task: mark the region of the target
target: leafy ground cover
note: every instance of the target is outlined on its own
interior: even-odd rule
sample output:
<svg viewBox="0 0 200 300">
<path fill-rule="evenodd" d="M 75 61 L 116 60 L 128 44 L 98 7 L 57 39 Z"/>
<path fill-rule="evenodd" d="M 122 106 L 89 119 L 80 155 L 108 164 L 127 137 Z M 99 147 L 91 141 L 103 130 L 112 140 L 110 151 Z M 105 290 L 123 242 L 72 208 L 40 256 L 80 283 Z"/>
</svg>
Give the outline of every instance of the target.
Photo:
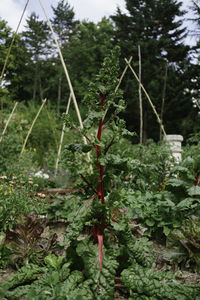
<svg viewBox="0 0 200 300">
<path fill-rule="evenodd" d="M 64 195 L 57 194 L 52 198 L 41 191 L 55 185 L 55 179 L 37 181 L 33 176 L 28 179 L 1 177 L 1 210 L 0 221 L 2 227 L 0 253 L 2 271 L 7 267 L 15 268 L 16 273 L 0 284 L 0 298 L 5 299 L 88 299 L 146 299 L 200 299 L 199 270 L 200 261 L 199 256 L 200 239 L 199 234 L 200 214 L 200 157 L 198 145 L 191 147 L 191 152 L 187 149 L 182 162 L 178 165 L 170 158 L 171 152 L 163 145 L 157 145 L 152 142 L 145 146 L 132 146 L 128 139 L 134 134 L 127 131 L 124 123 L 119 114 L 124 111 L 125 107 L 121 91 L 115 91 L 118 81 L 118 65 L 119 49 L 115 48 L 111 55 L 105 59 L 96 81 L 90 85 L 89 93 L 85 100 L 89 113 L 84 122 L 84 129 L 79 128 L 73 119 L 65 116 L 67 128 L 76 132 L 77 142 L 66 145 L 62 158 L 62 165 L 73 177 L 74 181 L 70 183 L 71 192 Z M 62 229 L 58 236 L 58 227 Z M 82 142 L 84 136 L 87 143 Z M 191 276 L 185 276 L 186 272 Z"/>
</svg>

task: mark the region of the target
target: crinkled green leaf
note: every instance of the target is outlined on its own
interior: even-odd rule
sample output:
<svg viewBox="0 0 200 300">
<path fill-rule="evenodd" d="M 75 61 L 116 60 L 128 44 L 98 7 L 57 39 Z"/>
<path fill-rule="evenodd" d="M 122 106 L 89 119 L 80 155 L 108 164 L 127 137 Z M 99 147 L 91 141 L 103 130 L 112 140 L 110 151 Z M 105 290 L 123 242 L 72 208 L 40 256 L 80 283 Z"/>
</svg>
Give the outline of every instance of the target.
<svg viewBox="0 0 200 300">
<path fill-rule="evenodd" d="M 87 278 L 93 281 L 92 289 L 94 294 L 94 299 L 103 300 L 109 300 L 113 298 L 114 290 L 114 279 L 118 265 L 115 256 L 110 256 L 103 246 L 103 265 L 100 273 L 99 267 L 99 263 L 98 246 L 90 242 L 87 238 L 86 240 L 80 242 L 77 248 L 77 252 L 82 258 L 84 262 L 84 266 L 85 274 Z"/>
<path fill-rule="evenodd" d="M 50 254 L 44 258 L 44 262 L 49 266 L 54 268 L 55 270 L 59 270 L 61 267 L 64 257 L 65 256 L 61 256 L 57 257 L 57 256 L 53 254 Z"/>
<path fill-rule="evenodd" d="M 191 196 L 200 196 L 200 186 L 194 186 L 192 187 L 187 189 L 188 195 Z"/>
<path fill-rule="evenodd" d="M 189 208 L 193 208 L 197 206 L 198 206 L 198 204 L 194 198 L 186 198 L 183 200 L 179 203 L 178 203 L 177 207 L 182 210 L 187 210 Z"/>
<path fill-rule="evenodd" d="M 188 285 L 178 284 L 174 279 L 174 274 L 169 272 L 157 271 L 152 269 L 144 268 L 136 264 L 129 268 L 122 271 L 121 275 L 121 279 L 123 283 L 130 291 L 130 296 L 134 295 L 136 297 L 141 297 L 138 299 L 143 299 L 142 297 L 145 296 L 151 299 L 158 299 L 169 300 L 173 299 L 190 300 L 197 299 L 200 293 L 200 286 L 196 285 Z"/>
<path fill-rule="evenodd" d="M 154 226 L 155 222 L 155 221 L 151 219 L 148 219 L 144 222 L 149 226 Z"/>
</svg>

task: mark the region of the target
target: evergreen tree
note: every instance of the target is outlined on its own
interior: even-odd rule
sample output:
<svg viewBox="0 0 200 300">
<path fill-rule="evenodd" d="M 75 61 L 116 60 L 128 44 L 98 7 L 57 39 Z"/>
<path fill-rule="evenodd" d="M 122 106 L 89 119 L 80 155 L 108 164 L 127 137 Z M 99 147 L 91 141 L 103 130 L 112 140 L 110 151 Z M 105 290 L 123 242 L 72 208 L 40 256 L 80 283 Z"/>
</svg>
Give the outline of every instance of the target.
<svg viewBox="0 0 200 300">
<path fill-rule="evenodd" d="M 73 10 L 70 6 L 67 1 L 63 0 L 60 0 L 55 8 L 52 5 L 52 8 L 54 15 L 51 21 L 52 21 L 53 27 L 58 39 L 59 44 L 62 50 L 64 48 L 62 47 L 68 48 L 70 43 L 71 39 L 75 32 L 77 24 L 80 22 L 76 20 L 75 19 L 75 14 Z M 58 57 L 57 56 L 56 63 L 56 68 L 55 89 L 57 86 L 57 111 L 59 114 L 60 110 L 60 104 L 63 94 L 65 98 L 65 103 L 66 101 L 67 87 L 67 84 L 63 84 L 65 79 L 64 77 L 65 77 L 63 73 L 63 68 L 60 62 L 60 58 Z M 64 57 L 66 62 L 68 63 L 68 57 Z"/>
<path fill-rule="evenodd" d="M 185 121 L 185 128 L 189 129 L 190 128 L 192 133 L 199 133 L 200 129 L 200 80 L 199 76 L 200 72 L 200 1 L 192 1 L 192 5 L 191 8 L 194 13 L 192 18 L 191 19 L 194 23 L 194 27 L 196 28 L 189 33 L 196 39 L 196 44 L 192 47 L 191 54 L 193 58 L 192 62 L 189 67 L 188 88 L 186 89 L 186 93 L 191 99 L 192 97 L 193 108 L 193 112 L 188 117 Z"/>
<path fill-rule="evenodd" d="M 126 8 L 128 13 L 124 13 L 118 8 L 116 14 L 112 18 L 116 26 L 115 42 L 121 45 L 122 55 L 128 58 L 132 55 L 135 67 L 137 67 L 138 55 L 138 44 L 141 48 L 142 64 L 142 82 L 149 94 L 159 114 L 161 110 L 162 97 L 166 64 L 168 61 L 168 73 L 166 89 L 166 95 L 164 115 L 164 124 L 168 133 L 181 133 L 181 121 L 192 107 L 190 101 L 184 97 L 184 84 L 182 81 L 183 77 L 182 72 L 185 72 L 184 64 L 188 62 L 188 56 L 189 46 L 184 45 L 183 40 L 186 35 L 186 29 L 182 25 L 182 18 L 185 12 L 181 10 L 181 3 L 174 0 L 126 0 Z M 128 108 L 125 116 L 127 120 L 129 128 L 138 131 L 139 122 L 138 93 L 138 84 L 130 72 L 124 85 L 125 95 L 128 100 Z M 159 131 L 159 127 L 156 123 L 156 118 L 151 109 L 150 105 L 145 98 L 143 107 L 144 113 L 144 138 L 153 138 L 158 139 Z M 170 113 L 170 122 L 166 123 L 169 118 Z"/>
<path fill-rule="evenodd" d="M 13 37 L 13 33 L 11 29 L 4 20 L 0 20 L 0 70 L 2 77 L 3 75 L 2 82 L 0 93 L 1 91 L 1 96 L 5 95 L 9 96 L 9 98 L 17 100 L 21 100 L 20 93 L 22 86 L 22 77 L 23 71 L 25 66 L 24 61 L 26 59 L 27 53 L 25 46 L 21 38 L 20 34 L 15 35 L 15 39 L 13 45 L 12 43 L 12 48 L 10 48 Z M 2 97 L 1 101 L 5 102 L 5 99 Z M 7 59 L 7 64 L 6 62 Z M 4 67 L 5 64 L 5 69 Z"/>
<path fill-rule="evenodd" d="M 45 78 L 48 77 L 48 73 L 44 74 L 45 77 L 41 78 L 41 65 L 43 61 L 45 61 L 50 53 L 51 46 L 50 45 L 50 34 L 48 25 L 44 20 L 39 20 L 39 16 L 34 13 L 33 12 L 27 20 L 26 31 L 23 32 L 23 36 L 25 44 L 29 54 L 29 60 L 27 61 L 27 65 L 28 71 L 26 85 L 31 92 L 32 90 L 32 98 L 34 99 L 39 98 L 43 89 L 48 89 L 48 86 L 42 87 L 43 82 L 44 83 L 43 79 L 47 79 Z"/>
<path fill-rule="evenodd" d="M 68 48 L 64 46 L 64 54 L 69 64 L 70 73 L 72 76 L 72 80 L 78 100 L 83 99 L 88 89 L 89 84 L 95 77 L 100 67 L 103 60 L 108 54 L 113 47 L 113 42 L 114 28 L 112 22 L 108 19 L 104 17 L 101 21 L 96 24 L 92 22 L 83 21 L 82 23 L 78 25 L 75 35 L 73 36 Z"/>
<path fill-rule="evenodd" d="M 60 0 L 57 5 L 57 7 L 52 7 L 53 13 L 54 15 L 52 19 L 52 23 L 54 28 L 54 30 L 58 37 L 59 43 L 60 41 L 61 47 L 64 43 L 68 42 L 74 33 L 76 26 L 79 22 L 80 21 L 75 20 L 75 14 L 73 10 L 68 3 L 64 0 Z"/>
</svg>

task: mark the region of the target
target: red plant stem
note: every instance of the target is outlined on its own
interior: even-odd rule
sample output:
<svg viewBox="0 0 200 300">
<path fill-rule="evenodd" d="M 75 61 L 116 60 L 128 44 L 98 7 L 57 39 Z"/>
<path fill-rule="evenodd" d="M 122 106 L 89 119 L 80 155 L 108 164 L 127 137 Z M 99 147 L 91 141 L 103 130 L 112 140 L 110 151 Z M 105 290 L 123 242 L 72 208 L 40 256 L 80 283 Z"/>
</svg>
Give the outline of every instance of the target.
<svg viewBox="0 0 200 300">
<path fill-rule="evenodd" d="M 103 235 L 99 234 L 97 236 L 98 240 L 99 254 L 99 269 L 101 273 L 103 261 Z"/>
<path fill-rule="evenodd" d="M 195 180 L 194 185 L 197 186 L 200 184 L 200 177 L 199 176 L 195 176 Z"/>
<path fill-rule="evenodd" d="M 99 171 L 98 180 L 98 187 L 97 189 L 98 193 L 98 197 L 101 201 L 102 204 L 106 204 L 105 203 L 104 197 L 103 184 L 104 168 L 105 167 L 100 164 L 99 160 L 101 148 L 98 144 L 96 147 L 97 157 L 97 166 Z M 97 137 L 98 140 L 101 141 L 101 137 L 103 129 L 103 119 L 100 119 L 99 121 Z M 104 104 L 105 95 L 101 95 L 100 98 L 102 108 L 103 110 L 105 102 Z"/>
<path fill-rule="evenodd" d="M 98 197 L 101 201 L 102 206 L 103 205 L 105 204 L 104 195 L 103 184 L 104 170 L 104 166 L 102 166 L 99 160 L 101 152 L 101 146 L 98 145 L 94 148 L 96 148 L 97 158 L 97 167 L 99 171 L 98 177 L 97 179 L 98 183 L 97 192 Z M 103 234 L 105 227 L 105 223 L 104 216 L 101 221 L 101 225 L 98 226 L 97 233 L 98 244 L 99 252 L 99 269 L 101 273 L 103 261 Z M 101 141 L 101 137 L 103 129 L 103 120 L 102 117 L 99 121 L 98 128 L 97 137 L 98 141 Z M 101 106 L 103 110 L 104 108 L 104 104 L 105 95 L 100 95 Z"/>
<path fill-rule="evenodd" d="M 121 283 L 121 281 L 120 277 L 117 277 L 116 275 L 115 280 L 116 283 Z"/>
</svg>

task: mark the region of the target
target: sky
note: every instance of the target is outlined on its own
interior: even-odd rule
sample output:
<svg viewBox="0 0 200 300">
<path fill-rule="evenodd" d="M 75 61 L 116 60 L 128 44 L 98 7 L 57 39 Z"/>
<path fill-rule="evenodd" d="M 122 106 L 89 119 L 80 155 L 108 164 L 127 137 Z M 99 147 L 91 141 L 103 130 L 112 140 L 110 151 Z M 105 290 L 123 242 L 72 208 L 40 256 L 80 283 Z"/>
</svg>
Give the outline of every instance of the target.
<svg viewBox="0 0 200 300">
<path fill-rule="evenodd" d="M 125 11 L 125 0 L 68 0 L 68 2 L 74 10 L 75 14 L 75 18 L 81 21 L 84 19 L 90 21 L 96 22 L 100 21 L 103 16 L 109 16 L 115 13 L 118 5 L 122 11 Z M 14 30 L 16 30 L 18 24 L 27 0 L 0 0 L 0 17 L 8 22 L 8 25 Z M 26 19 L 33 11 L 40 16 L 41 19 L 45 19 L 45 17 L 42 9 L 39 0 L 29 0 L 27 8 L 19 30 L 22 31 L 26 23 Z M 59 0 L 41 0 L 41 1 L 45 8 L 48 16 L 51 17 L 52 13 L 51 5 L 52 6 L 56 7 Z M 188 8 L 191 4 L 191 0 L 182 0 L 184 9 L 189 10 Z M 194 25 L 190 22 L 187 22 L 187 27 L 193 30 Z M 191 44 L 195 42 L 192 38 L 188 37 L 187 42 Z M 191 13 L 186 17 L 192 17 Z"/>
</svg>

